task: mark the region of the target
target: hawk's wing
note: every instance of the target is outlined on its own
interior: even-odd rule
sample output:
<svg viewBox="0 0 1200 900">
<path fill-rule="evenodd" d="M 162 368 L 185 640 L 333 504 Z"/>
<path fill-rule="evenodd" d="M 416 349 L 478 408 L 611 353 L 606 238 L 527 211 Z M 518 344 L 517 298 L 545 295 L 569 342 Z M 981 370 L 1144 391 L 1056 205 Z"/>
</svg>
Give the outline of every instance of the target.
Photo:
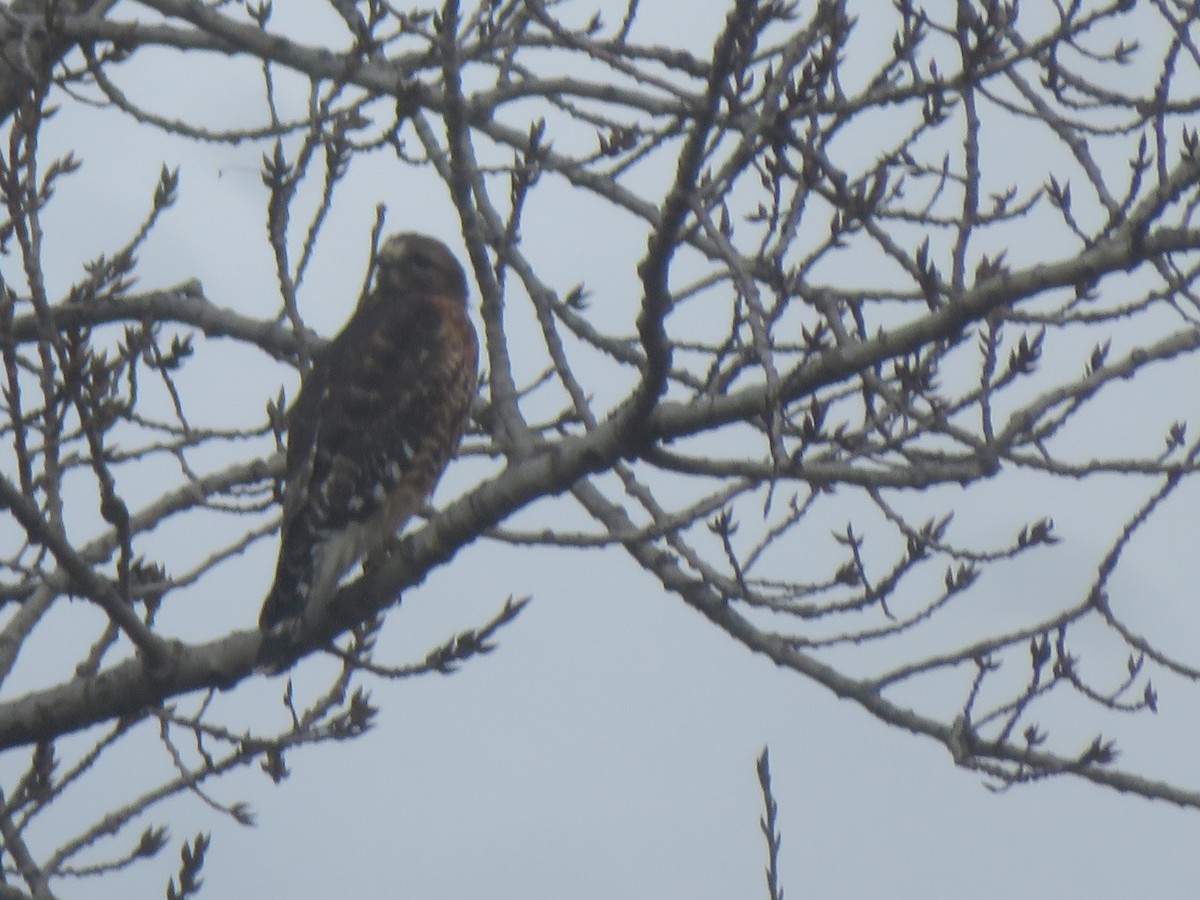
<svg viewBox="0 0 1200 900">
<path fill-rule="evenodd" d="M 286 534 L 294 517 L 308 494 L 315 462 L 317 438 L 322 407 L 327 407 L 327 367 L 323 360 L 329 349 L 327 345 L 312 357 L 312 365 L 303 382 L 301 390 L 288 413 L 287 444 L 281 533 Z"/>
</svg>

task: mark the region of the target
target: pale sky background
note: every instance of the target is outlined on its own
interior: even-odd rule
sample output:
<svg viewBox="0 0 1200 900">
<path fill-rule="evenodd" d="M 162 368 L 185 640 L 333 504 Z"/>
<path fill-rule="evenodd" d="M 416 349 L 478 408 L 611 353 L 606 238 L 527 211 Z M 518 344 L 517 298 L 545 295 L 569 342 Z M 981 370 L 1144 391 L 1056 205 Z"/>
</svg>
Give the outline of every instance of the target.
<svg viewBox="0 0 1200 900">
<path fill-rule="evenodd" d="M 170 825 L 172 842 L 156 860 L 120 876 L 63 889 L 63 897 L 158 897 L 178 867 L 178 844 L 200 830 L 213 832 L 201 897 L 608 898 L 646 900 L 766 897 L 756 756 L 768 745 L 782 833 L 781 881 L 792 898 L 925 897 L 1191 898 L 1200 890 L 1200 815 L 1065 779 L 995 794 L 974 774 L 956 769 L 943 748 L 877 723 L 856 707 L 746 651 L 654 583 L 619 551 L 546 553 L 479 542 L 430 577 L 389 615 L 379 647 L 383 660 L 418 658 L 452 632 L 482 623 L 509 596 L 533 595 L 533 604 L 501 637 L 499 650 L 453 675 L 370 686 L 381 716 L 365 738 L 289 754 L 290 779 L 276 787 L 254 766 L 206 788 L 225 803 L 241 798 L 253 805 L 258 827 L 241 829 L 191 796 L 171 801 L 144 821 Z M 280 302 L 263 240 L 265 193 L 259 175 L 262 146 L 195 145 L 66 100 L 43 138 L 48 154 L 72 147 L 85 163 L 46 212 L 47 259 L 63 261 L 52 290 L 79 277 L 79 262 L 116 248 L 144 215 L 161 163 L 181 167 L 180 198 L 141 254 L 140 288 L 164 287 L 198 276 L 211 302 L 266 317 Z M 358 164 L 343 190 L 300 303 L 312 327 L 332 335 L 358 295 L 376 203 L 388 204 L 389 228 L 428 231 L 461 248 L 458 223 L 432 180 L 382 153 Z M 989 576 L 998 599 L 1037 604 L 1040 592 L 1078 591 L 1119 523 L 1147 491 L 1109 481 L 1012 494 L 1020 479 L 983 487 L 961 517 L 962 534 L 1052 515 L 1066 546 Z M 557 216 L 541 208 L 525 227 L 526 244 L 560 260 L 545 273 L 560 290 L 586 279 L 597 307 L 629 290 L 645 234 L 621 231 L 564 203 Z M 119 83 L 146 107 L 218 126 L 258 122 L 262 105 L 257 63 L 222 60 L 186 85 L 166 54 L 149 54 L 117 72 Z M 1149 621 L 1194 649 L 1195 615 L 1161 600 L 1195 604 L 1195 489 L 1174 499 L 1163 521 L 1140 537 L 1114 585 L 1150 599 Z M 163 628 L 196 639 L 252 625 L 274 565 L 273 538 L 220 568 L 163 615 Z M 234 354 L 198 337 L 198 356 L 223 362 L 187 368 L 179 380 L 200 423 L 238 414 L 253 422 L 282 383 L 294 395 L 295 373 L 244 350 Z M 1193 786 L 1200 719 L 1187 685 L 1156 679 L 1164 714 L 1105 724 L 1104 735 L 1120 737 L 1123 766 Z M 85 783 L 65 803 L 62 815 L 95 815 L 168 766 L 154 735 L 145 727 L 108 765 L 110 784 Z M 684 4 L 646 0 L 640 38 L 708 48 L 725 3 Z M 284 723 L 283 679 L 260 679 L 219 702 L 250 721 Z M 1166 369 L 1131 386 L 1136 410 L 1155 428 L 1181 414 L 1180 390 Z M 306 0 L 276 10 L 278 24 L 315 42 L 331 28 L 323 3 Z M 330 665 L 321 660 L 294 672 L 299 688 L 319 689 Z M 186 554 L 189 535 L 164 532 L 146 551 Z M 449 498 L 471 482 L 467 465 L 449 473 L 438 495 Z M 0 761 L 4 774 L 25 763 L 24 751 Z M 953 504 L 960 495 L 943 490 L 927 502 Z M 599 3 L 613 22 L 624 4 Z M 1029 234 L 1031 253 L 1054 255 Z M 76 602 L 66 613 L 84 618 L 91 612 Z"/>
</svg>

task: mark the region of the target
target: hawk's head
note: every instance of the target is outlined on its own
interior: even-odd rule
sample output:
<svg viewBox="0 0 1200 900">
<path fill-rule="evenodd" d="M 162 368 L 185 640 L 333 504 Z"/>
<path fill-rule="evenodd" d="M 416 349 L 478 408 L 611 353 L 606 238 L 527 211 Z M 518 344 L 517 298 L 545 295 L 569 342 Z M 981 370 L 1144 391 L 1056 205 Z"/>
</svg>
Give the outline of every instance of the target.
<svg viewBox="0 0 1200 900">
<path fill-rule="evenodd" d="M 376 261 L 376 290 L 388 293 L 417 290 L 456 298 L 465 303 L 467 294 L 467 284 L 464 271 L 448 247 L 436 239 L 413 231 L 389 236 L 379 248 Z"/>
</svg>

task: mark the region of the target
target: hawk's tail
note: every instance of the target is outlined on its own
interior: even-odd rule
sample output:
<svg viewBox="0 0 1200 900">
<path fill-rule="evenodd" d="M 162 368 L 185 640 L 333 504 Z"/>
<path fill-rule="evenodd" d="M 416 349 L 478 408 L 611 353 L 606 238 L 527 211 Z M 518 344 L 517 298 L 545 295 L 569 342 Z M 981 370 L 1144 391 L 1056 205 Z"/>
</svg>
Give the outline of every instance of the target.
<svg viewBox="0 0 1200 900">
<path fill-rule="evenodd" d="M 306 598 L 294 579 L 290 578 L 281 563 L 273 585 L 265 601 L 260 614 L 259 623 L 263 636 L 259 654 L 259 659 L 286 658 L 286 649 L 294 638 L 293 627 L 279 627 L 290 622 L 295 626 L 305 607 Z M 271 675 L 277 674 L 289 668 L 292 661 L 284 662 L 271 662 L 260 665 L 259 671 Z"/>
<path fill-rule="evenodd" d="M 304 573 L 311 565 L 310 553 L 295 553 L 294 546 L 300 541 L 287 541 L 279 557 L 274 582 L 260 613 L 259 626 L 265 631 L 286 620 L 298 617 L 303 613 L 308 599 L 309 586 L 305 582 Z"/>
<path fill-rule="evenodd" d="M 304 599 L 297 591 L 284 588 L 277 579 L 265 601 L 260 614 L 259 625 L 262 630 L 268 630 L 286 620 L 297 617 L 304 611 Z"/>
</svg>

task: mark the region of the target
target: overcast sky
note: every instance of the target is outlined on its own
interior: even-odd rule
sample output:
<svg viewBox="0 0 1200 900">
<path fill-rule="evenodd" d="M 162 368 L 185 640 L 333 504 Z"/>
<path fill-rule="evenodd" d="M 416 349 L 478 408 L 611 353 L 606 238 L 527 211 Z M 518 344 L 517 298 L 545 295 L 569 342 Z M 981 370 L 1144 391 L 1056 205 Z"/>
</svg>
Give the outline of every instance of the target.
<svg viewBox="0 0 1200 900">
<path fill-rule="evenodd" d="M 213 832 L 202 897 L 614 898 L 643 900 L 765 897 L 756 756 L 768 745 L 783 837 L 782 880 L 789 897 L 1196 897 L 1200 884 L 1200 816 L 1066 779 L 996 794 L 977 775 L 956 769 L 942 747 L 877 723 L 862 710 L 746 651 L 656 584 L 619 552 L 536 552 L 479 541 L 432 575 L 387 617 L 379 655 L 390 660 L 418 658 L 453 631 L 482 623 L 509 595 L 534 597 L 530 608 L 502 636 L 500 649 L 452 676 L 372 686 L 379 725 L 363 739 L 289 754 L 292 777 L 277 787 L 255 767 L 209 786 L 222 801 L 248 800 L 258 827 L 239 828 L 190 796 L 171 802 L 146 821 L 169 823 L 173 843 L 155 862 L 62 896 L 157 896 L 176 867 L 178 843 L 198 830 Z M 140 287 L 160 287 L 198 276 L 210 301 L 251 315 L 272 316 L 280 303 L 263 238 L 265 194 L 259 175 L 262 146 L 192 145 L 65 99 L 62 112 L 46 129 L 46 153 L 70 146 L 85 162 L 47 212 L 48 258 L 64 260 L 52 290 L 79 277 L 78 262 L 112 250 L 142 218 L 161 163 L 181 168 L 180 199 L 141 254 Z M 346 318 L 360 287 L 376 203 L 389 205 L 389 230 L 414 229 L 442 236 L 461 253 L 458 223 L 434 180 L 379 154 L 355 169 L 338 203 L 301 303 L 312 327 L 331 335 Z M 1030 589 L 1076 591 L 1119 522 L 1145 493 L 1104 481 L 1027 498 L 992 494 L 1019 512 L 1044 506 L 1070 544 L 1042 571 L 1014 566 L 989 576 L 996 599 L 1037 603 Z M 260 121 L 257 65 L 227 61 L 184 89 L 166 56 L 121 69 L 122 85 L 150 108 L 220 125 Z M 560 215 L 530 219 L 525 241 L 554 248 L 556 287 L 569 288 L 574 264 L 587 265 L 594 306 L 627 289 L 644 235 L 609 231 L 565 205 Z M 180 376 L 198 420 L 216 423 L 236 409 L 252 422 L 283 384 L 294 396 L 295 374 L 273 363 L 200 340 L 199 352 L 219 361 Z M 274 539 L 223 565 L 191 597 L 194 605 L 167 610 L 162 626 L 196 637 L 251 626 L 271 576 Z M 1124 724 L 1122 763 L 1193 785 L 1200 720 L 1183 684 L 1159 688 L 1168 715 Z M 1194 490 L 1136 548 L 1119 584 L 1131 593 L 1194 602 Z M 725 4 L 709 0 L 681 19 L 682 3 L 644 1 L 642 39 L 707 47 Z M 121 788 L 168 765 L 149 732 L 133 740 L 110 768 L 114 783 L 83 785 L 69 802 L 92 814 L 128 794 Z M 263 679 L 223 701 L 246 717 L 284 721 L 283 678 Z M 318 41 L 331 20 L 312 0 L 277 11 L 306 40 Z M 1136 384 L 1135 402 L 1153 422 L 1157 395 L 1175 398 L 1170 377 Z M 301 689 L 319 690 L 331 664 L 320 660 L 293 672 Z M 1195 616 L 1159 611 L 1164 631 L 1194 637 Z M 985 494 L 963 513 L 963 528 L 992 528 Z M 451 497 L 471 481 L 467 466 L 450 472 L 438 496 Z M 180 552 L 179 535 L 163 535 L 160 553 Z M 930 503 L 959 501 L 947 491 Z"/>
</svg>

